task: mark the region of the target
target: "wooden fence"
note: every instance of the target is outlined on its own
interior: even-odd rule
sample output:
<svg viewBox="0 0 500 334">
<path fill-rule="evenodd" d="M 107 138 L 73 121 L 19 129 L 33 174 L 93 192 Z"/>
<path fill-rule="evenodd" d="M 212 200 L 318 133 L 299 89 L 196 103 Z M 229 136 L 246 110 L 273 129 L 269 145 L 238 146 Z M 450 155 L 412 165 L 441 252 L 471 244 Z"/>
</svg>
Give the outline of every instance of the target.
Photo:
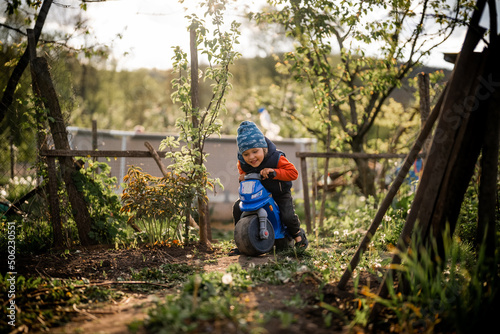
<svg viewBox="0 0 500 334">
<path fill-rule="evenodd" d="M 404 154 L 399 154 L 385 153 L 379 154 L 336 152 L 328 153 L 314 152 L 297 152 L 296 157 L 300 159 L 300 165 L 302 180 L 304 207 L 306 222 L 306 227 L 309 234 L 313 231 L 311 212 L 311 205 L 308 175 L 307 158 L 338 158 L 361 159 L 372 159 L 376 160 L 381 159 L 403 159 L 408 155 Z"/>
</svg>

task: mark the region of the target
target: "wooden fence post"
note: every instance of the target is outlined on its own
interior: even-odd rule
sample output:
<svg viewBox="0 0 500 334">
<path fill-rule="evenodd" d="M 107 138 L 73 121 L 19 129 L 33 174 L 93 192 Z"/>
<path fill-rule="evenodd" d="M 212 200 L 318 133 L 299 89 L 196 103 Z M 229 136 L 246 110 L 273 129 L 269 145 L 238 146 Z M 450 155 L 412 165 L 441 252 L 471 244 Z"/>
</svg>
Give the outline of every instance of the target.
<svg viewBox="0 0 500 334">
<path fill-rule="evenodd" d="M 31 63 L 33 73 L 37 88 L 44 100 L 44 104 L 53 120 L 49 123 L 54 144 L 57 149 L 70 150 L 67 131 L 64 122 L 57 95 L 53 85 L 47 61 L 45 58 L 37 57 Z M 91 220 L 86 201 L 82 193 L 77 188 L 73 180 L 74 173 L 79 173 L 76 168 L 73 157 L 61 157 L 59 160 L 62 174 L 75 220 L 78 230 L 80 242 L 82 246 L 87 246 L 96 243 L 89 236 L 91 229 Z"/>
<path fill-rule="evenodd" d="M 418 81 L 420 100 L 421 127 L 422 129 L 426 123 L 430 113 L 430 104 L 429 81 L 429 74 L 421 72 L 418 76 Z M 423 155 L 422 160 L 422 169 L 424 168 L 431 142 L 431 138 L 427 138 L 422 148 Z"/>
<path fill-rule="evenodd" d="M 37 118 L 37 154 L 38 160 L 46 162 L 47 167 L 48 179 L 47 187 L 48 191 L 48 200 L 49 204 L 50 220 L 53 230 L 53 247 L 62 247 L 67 245 L 67 241 L 62 232 L 63 227 L 61 218 L 58 191 L 58 185 L 55 158 L 50 157 L 41 158 L 40 151 L 47 148 L 46 139 L 43 133 L 43 131 L 46 125 L 42 123 L 42 118 L 39 111 L 42 107 L 41 102 L 37 100 Z M 36 41 L 34 29 L 27 29 L 29 57 L 31 62 L 36 59 Z M 32 83 L 35 96 L 42 97 L 34 69 L 31 67 Z M 38 183 L 38 174 L 37 177 L 37 186 L 41 186 Z"/>
<path fill-rule="evenodd" d="M 304 202 L 304 206 L 306 221 L 306 225 L 307 231 L 308 233 L 312 233 L 311 215 L 310 204 L 309 192 L 308 181 L 308 174 L 306 157 L 300 157 L 301 172 L 303 191 Z"/>
<path fill-rule="evenodd" d="M 92 149 L 93 151 L 97 151 L 98 149 L 98 141 L 97 122 L 94 118 L 92 121 Z M 95 161 L 97 161 L 97 157 L 93 156 L 92 159 Z"/>
</svg>

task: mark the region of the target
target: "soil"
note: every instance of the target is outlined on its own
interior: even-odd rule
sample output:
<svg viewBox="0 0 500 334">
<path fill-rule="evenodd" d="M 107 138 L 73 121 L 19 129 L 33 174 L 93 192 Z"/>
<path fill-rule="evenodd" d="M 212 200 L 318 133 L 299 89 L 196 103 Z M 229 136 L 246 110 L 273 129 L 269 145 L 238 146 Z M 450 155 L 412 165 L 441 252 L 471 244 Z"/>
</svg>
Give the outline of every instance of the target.
<svg viewBox="0 0 500 334">
<path fill-rule="evenodd" d="M 73 250 L 69 252 L 57 252 L 18 259 L 17 263 L 22 265 L 18 274 L 27 276 L 80 279 L 85 277 L 92 282 L 114 281 L 120 278 L 125 279 L 130 278 L 131 269 L 153 268 L 166 263 L 174 263 L 187 264 L 200 267 L 205 271 L 217 271 L 224 272 L 229 265 L 238 263 L 244 268 L 275 260 L 273 255 L 263 255 L 258 257 L 238 256 L 228 256 L 216 248 L 208 249 L 193 245 L 184 247 L 172 246 L 143 247 L 132 249 L 115 249 L 103 246 Z M 339 291 L 333 284 L 321 287 L 320 280 L 308 276 L 298 282 L 291 282 L 281 285 L 262 284 L 240 296 L 241 300 L 263 313 L 272 310 L 278 310 L 293 313 L 295 322 L 283 329 L 280 319 L 272 320 L 264 326 L 269 333 L 342 333 L 348 331 L 343 322 L 334 318 L 330 327 L 326 329 L 322 312 L 326 312 L 324 308 L 318 306 L 318 295 L 322 294 L 323 302 L 347 309 L 353 307 L 354 294 L 348 291 Z M 127 293 L 126 297 L 119 301 L 110 302 L 91 309 L 74 308 L 75 316 L 70 323 L 60 327 L 51 329 L 51 333 L 131 333 L 127 327 L 131 322 L 143 320 L 147 317 L 147 310 L 168 293 L 173 292 L 166 288 L 157 292 L 145 294 L 137 293 Z M 306 305 L 298 309 L 282 302 L 288 300 L 299 294 Z M 215 330 L 213 325 L 205 332 L 220 333 L 231 333 L 231 329 Z M 140 327 L 137 333 L 145 333 Z"/>
</svg>

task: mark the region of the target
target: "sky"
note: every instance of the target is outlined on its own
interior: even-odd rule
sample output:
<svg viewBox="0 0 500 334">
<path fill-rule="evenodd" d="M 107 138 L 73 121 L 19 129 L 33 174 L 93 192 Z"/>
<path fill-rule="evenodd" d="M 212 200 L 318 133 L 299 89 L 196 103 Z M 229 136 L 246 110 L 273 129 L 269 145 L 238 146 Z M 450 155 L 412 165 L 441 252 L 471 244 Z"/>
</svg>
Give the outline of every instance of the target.
<svg viewBox="0 0 500 334">
<path fill-rule="evenodd" d="M 189 21 L 184 16 L 195 12 L 199 17 L 203 17 L 204 9 L 200 9 L 199 4 L 200 0 L 185 0 L 183 4 L 176 0 L 108 0 L 100 2 L 87 2 L 87 10 L 84 14 L 89 20 L 89 25 L 92 29 L 95 37 L 95 42 L 111 46 L 118 69 L 134 70 L 140 68 L 146 68 L 167 69 L 171 68 L 171 59 L 173 55 L 172 47 L 179 46 L 185 51 L 189 52 L 189 35 L 187 28 Z M 426 59 L 425 64 L 436 67 L 451 69 L 453 65 L 444 61 L 443 52 L 459 52 L 465 35 L 465 28 L 455 34 L 450 40 L 435 50 L 431 56 Z M 234 20 L 242 23 L 248 21 L 242 14 L 242 9 L 247 8 L 256 11 L 267 2 L 263 0 L 237 0 L 231 2 L 225 16 L 225 22 L 229 23 Z M 266 56 L 259 52 L 252 40 L 251 26 L 247 24 L 242 26 L 241 31 L 240 44 L 234 47 L 245 57 Z M 59 0 L 78 10 L 79 1 L 71 0 Z M 121 34 L 121 38 L 116 37 Z"/>
<path fill-rule="evenodd" d="M 185 15 L 195 13 L 202 19 L 206 8 L 200 9 L 198 0 L 186 0 L 182 5 L 176 0 L 109 0 L 104 2 L 94 3 L 89 3 L 85 14 L 89 19 L 94 32 L 100 42 L 112 43 L 115 55 L 118 59 L 118 67 L 127 69 L 148 68 L 166 69 L 171 67 L 171 59 L 173 55 L 172 47 L 179 46 L 185 51 L 189 51 L 189 33 L 187 29 L 189 22 Z M 257 10 L 266 0 L 239 0 L 234 4 L 230 5 L 224 18 L 226 24 L 235 21 L 241 22 L 248 21 L 241 14 L 240 10 L 245 6 Z M 257 52 L 254 48 L 252 53 L 251 41 L 248 40 L 248 31 L 240 37 L 241 44 L 235 49 L 249 57 L 255 56 Z M 117 34 L 122 34 L 121 40 L 116 38 Z"/>
</svg>

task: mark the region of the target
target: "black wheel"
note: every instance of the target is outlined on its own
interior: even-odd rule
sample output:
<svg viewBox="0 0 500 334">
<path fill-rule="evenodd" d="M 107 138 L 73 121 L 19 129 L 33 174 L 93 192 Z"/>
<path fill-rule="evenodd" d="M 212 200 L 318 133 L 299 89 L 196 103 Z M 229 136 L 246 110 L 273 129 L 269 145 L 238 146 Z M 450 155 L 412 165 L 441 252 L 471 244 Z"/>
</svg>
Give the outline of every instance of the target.
<svg viewBox="0 0 500 334">
<path fill-rule="evenodd" d="M 285 237 L 280 239 L 276 239 L 275 242 L 276 250 L 279 251 L 283 251 L 294 247 L 294 241 L 290 236 L 286 235 Z"/>
<path fill-rule="evenodd" d="M 246 216 L 239 220 L 235 227 L 234 235 L 235 243 L 241 253 L 250 256 L 257 256 L 269 252 L 274 245 L 274 230 L 271 223 L 267 219 L 267 229 L 269 233 L 268 239 L 260 239 L 259 234 L 259 220 L 257 215 L 252 215 L 250 216 Z"/>
</svg>

